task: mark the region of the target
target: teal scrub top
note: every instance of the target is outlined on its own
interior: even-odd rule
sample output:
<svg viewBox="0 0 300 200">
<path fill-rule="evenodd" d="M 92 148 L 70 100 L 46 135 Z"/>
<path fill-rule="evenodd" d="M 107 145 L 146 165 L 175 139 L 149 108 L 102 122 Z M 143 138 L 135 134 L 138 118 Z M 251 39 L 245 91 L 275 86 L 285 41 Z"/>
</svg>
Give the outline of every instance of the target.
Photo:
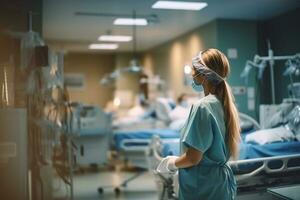
<svg viewBox="0 0 300 200">
<path fill-rule="evenodd" d="M 179 169 L 179 199 L 190 200 L 198 200 L 202 199 L 217 200 L 228 200 L 235 199 L 236 193 L 236 183 L 231 168 L 226 164 L 230 156 L 228 147 L 225 142 L 226 127 L 225 125 L 223 107 L 221 103 L 215 96 L 210 94 L 201 99 L 192 106 L 187 120 L 181 131 L 181 138 L 180 142 L 181 150 L 181 154 L 185 153 L 188 147 L 193 148 L 203 153 L 203 158 L 197 165 L 192 167 Z"/>
</svg>

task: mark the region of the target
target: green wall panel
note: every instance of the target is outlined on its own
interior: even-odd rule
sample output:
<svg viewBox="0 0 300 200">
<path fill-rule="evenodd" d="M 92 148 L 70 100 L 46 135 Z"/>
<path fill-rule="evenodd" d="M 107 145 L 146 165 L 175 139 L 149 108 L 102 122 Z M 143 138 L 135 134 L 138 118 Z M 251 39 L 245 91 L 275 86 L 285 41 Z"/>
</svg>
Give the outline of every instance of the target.
<svg viewBox="0 0 300 200">
<path fill-rule="evenodd" d="M 223 53 L 227 54 L 228 49 L 232 48 L 237 49 L 237 58 L 229 59 L 231 67 L 231 73 L 228 79 L 229 84 L 234 87 L 238 86 L 251 87 L 255 88 L 255 94 L 257 90 L 256 71 L 251 71 L 247 86 L 244 79 L 240 77 L 240 75 L 244 68 L 247 60 L 252 60 L 255 54 L 257 54 L 257 25 L 255 21 L 235 20 L 231 20 L 219 19 L 217 22 L 217 46 Z M 258 110 L 257 105 L 255 106 L 255 110 L 248 110 L 248 98 L 247 93 L 239 95 L 235 95 L 236 102 L 238 107 L 239 111 L 250 115 L 256 118 L 256 111 Z M 256 104 L 257 102 L 254 98 Z"/>
</svg>

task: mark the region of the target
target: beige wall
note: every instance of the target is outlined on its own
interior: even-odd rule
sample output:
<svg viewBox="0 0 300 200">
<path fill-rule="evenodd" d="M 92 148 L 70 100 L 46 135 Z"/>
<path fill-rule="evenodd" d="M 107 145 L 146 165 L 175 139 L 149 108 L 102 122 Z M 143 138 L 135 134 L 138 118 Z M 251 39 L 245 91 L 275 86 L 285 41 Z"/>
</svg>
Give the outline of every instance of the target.
<svg viewBox="0 0 300 200">
<path fill-rule="evenodd" d="M 69 90 L 71 101 L 77 101 L 82 102 L 88 104 L 98 105 L 104 108 L 108 101 L 113 99 L 114 86 L 104 86 L 100 85 L 99 81 L 105 74 L 110 73 L 114 70 L 115 66 L 115 56 L 106 54 L 98 54 L 76 53 L 70 53 L 65 56 L 65 64 L 64 68 L 65 74 L 70 73 L 82 73 L 85 77 L 85 89 L 77 91 L 75 90 Z"/>
<path fill-rule="evenodd" d="M 114 98 L 114 94 L 116 90 L 121 91 L 130 91 L 132 95 L 132 104 L 135 96 L 139 91 L 139 74 L 126 73 L 122 73 L 118 78 L 114 85 L 112 84 L 108 86 L 101 86 L 98 81 L 106 74 L 110 73 L 116 69 L 120 69 L 122 68 L 129 67 L 130 62 L 133 57 L 132 53 L 120 53 L 115 55 L 104 54 L 82 53 L 70 53 L 65 56 L 65 73 L 80 73 L 84 75 L 86 79 L 85 89 L 81 90 L 74 90 L 69 89 L 71 101 L 79 101 L 88 104 L 95 104 L 105 108 L 106 103 Z"/>
<path fill-rule="evenodd" d="M 186 64 L 191 64 L 191 59 L 200 51 L 204 49 L 209 48 L 216 47 L 217 40 L 216 25 L 216 21 L 213 21 L 190 32 L 167 43 L 159 46 L 148 51 L 144 53 L 143 59 L 143 63 L 145 70 L 150 74 L 158 74 L 166 83 L 164 90 L 169 90 L 175 98 L 182 93 L 193 93 L 190 86 L 184 85 L 184 81 L 183 66 Z"/>
</svg>

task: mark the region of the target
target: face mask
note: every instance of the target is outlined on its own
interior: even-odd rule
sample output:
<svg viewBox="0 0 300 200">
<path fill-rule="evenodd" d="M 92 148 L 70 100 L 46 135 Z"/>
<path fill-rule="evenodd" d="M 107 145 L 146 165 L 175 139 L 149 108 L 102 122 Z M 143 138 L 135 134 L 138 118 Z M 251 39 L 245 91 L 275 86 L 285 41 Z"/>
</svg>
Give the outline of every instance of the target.
<svg viewBox="0 0 300 200">
<path fill-rule="evenodd" d="M 187 108 L 188 106 L 188 102 L 186 101 L 182 101 L 180 104 L 182 107 Z"/>
<path fill-rule="evenodd" d="M 195 84 L 194 78 L 191 85 L 194 91 L 197 92 L 203 92 L 204 90 L 203 86 L 196 83 Z"/>
</svg>

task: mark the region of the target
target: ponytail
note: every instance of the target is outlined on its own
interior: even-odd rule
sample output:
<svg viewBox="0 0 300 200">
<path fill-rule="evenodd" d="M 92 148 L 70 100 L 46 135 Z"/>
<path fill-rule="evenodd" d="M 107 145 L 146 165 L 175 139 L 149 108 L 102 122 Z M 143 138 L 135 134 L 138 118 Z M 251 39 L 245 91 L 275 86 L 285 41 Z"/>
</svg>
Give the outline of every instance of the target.
<svg viewBox="0 0 300 200">
<path fill-rule="evenodd" d="M 215 93 L 222 103 L 224 114 L 226 128 L 226 132 L 225 141 L 228 148 L 233 159 L 237 159 L 238 157 L 239 148 L 238 145 L 240 141 L 240 130 L 239 117 L 237 109 L 235 105 L 235 100 L 230 87 L 224 79 L 219 85 L 214 88 L 215 89 L 213 93 Z M 216 49 L 209 49 L 200 53 L 201 58 L 201 62 L 206 66 L 215 72 L 223 78 L 227 77 L 230 71 L 230 66 L 227 58 L 223 53 Z"/>
<path fill-rule="evenodd" d="M 223 93 L 222 98 L 221 96 L 224 111 L 226 128 L 226 135 L 225 140 L 229 148 L 230 154 L 231 155 L 233 159 L 237 159 L 239 150 L 238 145 L 240 141 L 240 130 L 239 117 L 237 109 L 234 102 L 235 102 L 234 96 L 232 94 L 230 86 L 228 85 L 226 81 L 225 80 L 222 84 Z"/>
</svg>

